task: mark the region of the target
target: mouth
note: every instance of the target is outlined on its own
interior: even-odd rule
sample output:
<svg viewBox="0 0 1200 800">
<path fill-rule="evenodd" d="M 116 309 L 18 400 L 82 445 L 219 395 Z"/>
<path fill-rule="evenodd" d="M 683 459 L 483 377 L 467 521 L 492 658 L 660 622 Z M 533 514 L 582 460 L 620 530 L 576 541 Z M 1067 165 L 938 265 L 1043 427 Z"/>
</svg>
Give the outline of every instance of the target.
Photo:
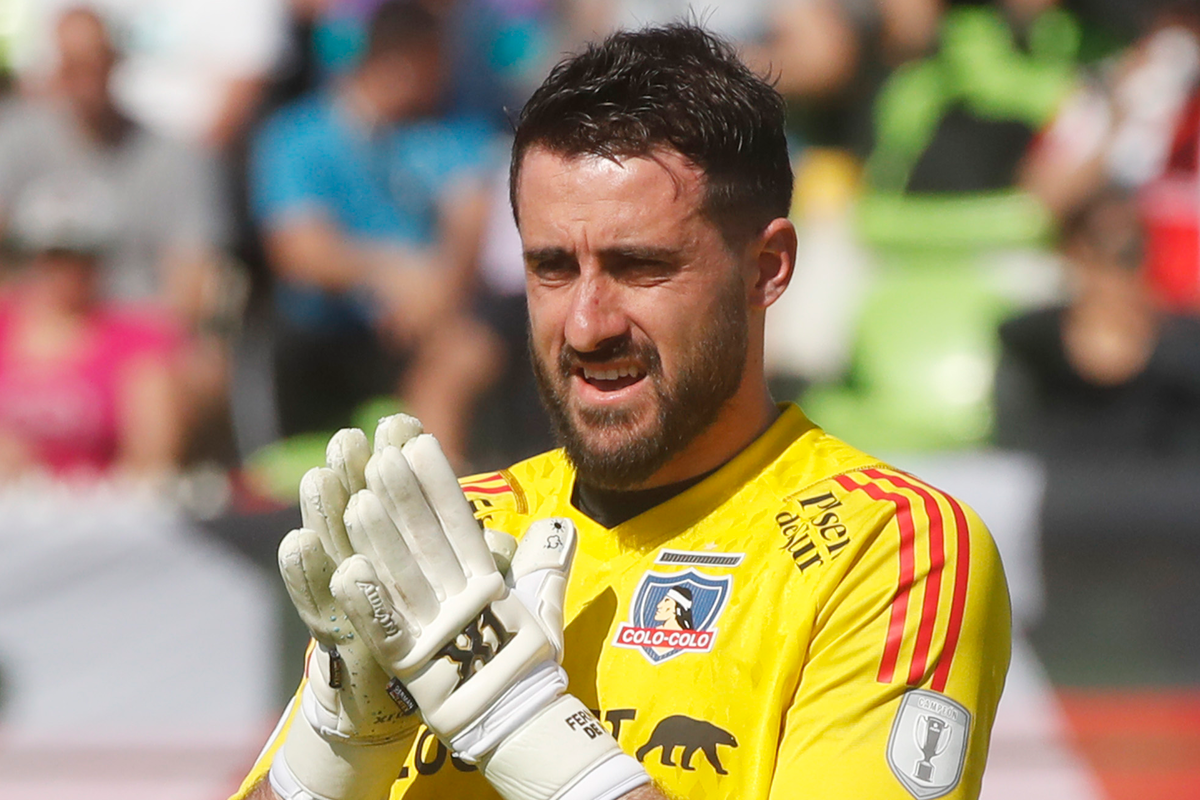
<svg viewBox="0 0 1200 800">
<path fill-rule="evenodd" d="M 581 365 L 574 370 L 575 376 L 589 387 L 598 392 L 606 395 L 619 392 L 643 381 L 648 373 L 636 364 L 607 364 L 605 365 Z"/>
</svg>

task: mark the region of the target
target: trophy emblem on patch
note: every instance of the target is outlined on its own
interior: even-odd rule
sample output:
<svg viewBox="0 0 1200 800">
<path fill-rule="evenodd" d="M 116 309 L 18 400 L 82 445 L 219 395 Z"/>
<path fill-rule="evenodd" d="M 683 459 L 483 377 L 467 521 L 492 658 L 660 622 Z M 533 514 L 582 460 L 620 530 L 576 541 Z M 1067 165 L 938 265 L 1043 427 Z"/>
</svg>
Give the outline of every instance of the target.
<svg viewBox="0 0 1200 800">
<path fill-rule="evenodd" d="M 932 759 L 944 752 L 949 743 L 949 738 L 944 736 L 949 726 L 945 721 L 937 717 L 925 715 L 919 717 L 914 731 L 917 745 L 923 756 L 917 763 L 913 775 L 918 781 L 929 783 L 933 781 L 934 769 Z"/>
<path fill-rule="evenodd" d="M 922 689 L 914 689 L 907 692 L 901 699 L 888 743 L 887 759 L 894 776 L 916 800 L 930 800 L 947 794 L 957 786 L 961 778 L 971 723 L 970 713 L 960 704 L 943 694 Z"/>
</svg>

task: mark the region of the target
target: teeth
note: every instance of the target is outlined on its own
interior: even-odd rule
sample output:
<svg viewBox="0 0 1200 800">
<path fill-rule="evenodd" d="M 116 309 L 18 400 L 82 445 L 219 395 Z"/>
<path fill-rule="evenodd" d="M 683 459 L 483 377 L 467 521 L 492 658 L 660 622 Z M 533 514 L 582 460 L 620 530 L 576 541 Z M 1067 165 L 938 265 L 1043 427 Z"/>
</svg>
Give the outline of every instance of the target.
<svg viewBox="0 0 1200 800">
<path fill-rule="evenodd" d="M 640 370 L 635 366 L 623 366 L 621 367 L 604 370 L 594 368 L 584 367 L 583 371 L 585 379 L 594 380 L 611 381 L 626 377 L 636 378 L 640 376 Z"/>
</svg>

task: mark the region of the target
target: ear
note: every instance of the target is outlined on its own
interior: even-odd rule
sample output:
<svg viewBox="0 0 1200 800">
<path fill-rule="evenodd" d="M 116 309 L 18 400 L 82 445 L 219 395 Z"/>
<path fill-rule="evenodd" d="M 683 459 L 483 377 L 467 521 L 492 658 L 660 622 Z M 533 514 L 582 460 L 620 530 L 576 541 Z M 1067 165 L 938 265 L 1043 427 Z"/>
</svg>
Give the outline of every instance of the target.
<svg viewBox="0 0 1200 800">
<path fill-rule="evenodd" d="M 752 307 L 765 309 L 776 301 L 787 287 L 793 275 L 797 250 L 797 234 L 794 226 L 787 218 L 776 218 L 769 223 L 751 245 L 750 263 L 754 267 L 747 284 L 748 299 Z"/>
</svg>

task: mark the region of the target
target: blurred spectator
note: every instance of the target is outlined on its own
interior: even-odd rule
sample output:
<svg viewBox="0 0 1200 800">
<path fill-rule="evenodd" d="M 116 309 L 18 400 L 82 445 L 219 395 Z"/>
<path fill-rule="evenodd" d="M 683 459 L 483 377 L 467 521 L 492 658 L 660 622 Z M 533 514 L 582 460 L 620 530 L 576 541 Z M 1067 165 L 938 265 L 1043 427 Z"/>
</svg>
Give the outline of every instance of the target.
<svg viewBox="0 0 1200 800">
<path fill-rule="evenodd" d="M 0 477 L 7 480 L 36 471 L 47 471 L 59 477 L 95 476 L 119 470 L 146 478 L 163 477 L 178 464 L 181 442 L 181 415 L 175 374 L 179 335 L 163 314 L 118 306 L 102 301 L 97 287 L 102 253 L 115 244 L 118 228 L 105 194 L 93 185 L 68 184 L 38 184 L 22 195 L 14 209 L 10 235 L 23 263 L 0 299 Z"/>
<path fill-rule="evenodd" d="M 1069 304 L 1027 313 L 1004 324 L 1000 330 L 1004 351 L 997 383 L 997 442 L 1046 456 L 1135 455 L 1161 457 L 1200 454 L 1200 320 L 1158 311 L 1142 275 L 1142 234 L 1134 201 L 1125 193 L 1109 189 L 1082 206 L 1063 226 L 1063 247 L 1074 278 L 1074 294 Z"/>
<path fill-rule="evenodd" d="M 496 345 L 490 333 L 465 313 L 473 284 L 479 237 L 487 206 L 485 184 L 493 143 L 484 125 L 434 116 L 444 92 L 442 34 L 438 19 L 416 3 L 393 2 L 382 5 L 373 18 L 364 57 L 354 71 L 329 89 L 305 98 L 275 114 L 257 137 L 252 157 L 252 201 L 276 279 L 275 304 L 279 324 L 275 369 L 281 427 L 284 435 L 332 429 L 347 424 L 355 407 L 381 393 L 398 394 L 438 437 L 451 458 L 464 459 L 468 415 L 473 399 L 492 379 Z"/>
<path fill-rule="evenodd" d="M 746 48 L 746 54 L 759 73 L 777 75 L 777 87 L 788 100 L 788 133 L 802 145 L 844 148 L 865 159 L 872 146 L 872 103 L 891 71 L 907 61 L 929 55 L 935 43 L 942 11 L 942 0 L 780 0 L 772 4 L 766 34 L 761 41 Z"/>
<path fill-rule="evenodd" d="M 195 307 L 224 232 L 211 165 L 193 151 L 155 135 L 120 112 L 110 91 L 111 75 L 120 62 L 102 21 L 91 11 L 80 8 L 67 11 L 56 28 L 58 61 L 50 95 L 17 102 L 0 120 L 0 207 L 7 210 L 27 186 L 49 179 L 93 183 L 107 193 L 106 206 L 115 210 L 118 240 L 103 264 L 102 287 L 107 295 L 128 300 L 160 299 L 191 318 L 202 313 Z"/>
<path fill-rule="evenodd" d="M 1072 97 L 1036 149 L 1025 171 L 1024 183 L 1058 214 L 1067 215 L 1109 181 L 1137 190 L 1146 227 L 1146 276 L 1159 302 L 1177 311 L 1200 311 L 1200 171 L 1197 167 L 1197 153 L 1200 146 L 1200 2 L 1165 2 L 1151 17 L 1145 34 L 1120 56 L 1103 63 L 1090 82 Z"/>
<path fill-rule="evenodd" d="M 496 125 L 507 127 L 507 117 L 516 113 L 543 76 L 555 54 L 550 42 L 560 4 L 549 0 L 415 0 L 439 20 L 443 33 L 443 51 L 446 75 L 441 107 L 449 113 L 477 115 Z M 310 17 L 309 44 L 317 66 L 324 76 L 341 75 L 353 70 L 365 47 L 369 17 L 385 0 L 292 0 L 296 15 Z"/>
<path fill-rule="evenodd" d="M 189 365 L 181 374 L 188 400 L 189 427 L 219 416 L 225 392 L 225 362 L 222 335 L 237 312 L 235 275 L 219 253 L 227 232 L 212 164 L 193 149 L 158 136 L 120 112 L 109 86 L 120 61 L 103 21 L 91 10 L 73 7 L 58 20 L 55 33 L 57 59 L 50 94 L 17 101 L 0 119 L 0 215 L 10 215 L 17 198 L 41 184 L 85 186 L 104 197 L 98 204 L 111 213 L 115 230 L 111 245 L 104 250 L 98 269 L 99 292 L 107 300 L 155 302 L 171 311 L 188 328 L 202 335 L 191 337 L 185 356 Z"/>
<path fill-rule="evenodd" d="M 936 53 L 896 70 L 883 87 L 876 105 L 875 146 L 867 166 L 866 180 L 879 204 L 867 210 L 877 212 L 866 220 L 870 237 L 885 242 L 936 244 L 947 240 L 978 245 L 1028 243 L 1045 231 L 1045 220 L 1018 195 L 1010 194 L 1017 182 L 1018 169 L 1035 134 L 1049 122 L 1075 84 L 1078 29 L 1071 17 L 1049 0 L 1009 0 L 993 3 L 970 0 L 953 0 L 940 26 Z M 886 203 L 888 197 L 946 199 L 942 206 Z"/>
<path fill-rule="evenodd" d="M 111 24 L 126 58 L 114 75 L 113 90 L 120 108 L 140 123 L 164 135 L 221 148 L 232 142 L 250 119 L 266 79 L 283 52 L 286 0 L 90 0 L 85 4 Z M 15 42 L 14 63 L 22 82 L 36 89 L 54 75 L 54 37 L 55 21 L 68 9 L 78 6 L 81 0 L 16 0 L 26 20 L 25 36 Z"/>
<path fill-rule="evenodd" d="M 858 230 L 878 266 L 861 304 L 848 373 L 840 385 L 812 387 L 800 401 L 817 422 L 860 447 L 892 452 L 978 446 L 988 438 L 993 423 L 992 386 L 997 356 L 995 328 L 1016 309 L 1054 294 L 1058 269 L 1043 251 L 1054 220 L 1038 199 L 1019 185 L 1017 176 L 1033 141 L 1077 83 L 1078 26 L 1055 0 L 948 0 L 931 53 L 899 65 L 885 81 L 875 101 L 874 140 L 856 210 Z M 916 29 L 901 37 L 910 51 L 923 39 Z"/>
</svg>

